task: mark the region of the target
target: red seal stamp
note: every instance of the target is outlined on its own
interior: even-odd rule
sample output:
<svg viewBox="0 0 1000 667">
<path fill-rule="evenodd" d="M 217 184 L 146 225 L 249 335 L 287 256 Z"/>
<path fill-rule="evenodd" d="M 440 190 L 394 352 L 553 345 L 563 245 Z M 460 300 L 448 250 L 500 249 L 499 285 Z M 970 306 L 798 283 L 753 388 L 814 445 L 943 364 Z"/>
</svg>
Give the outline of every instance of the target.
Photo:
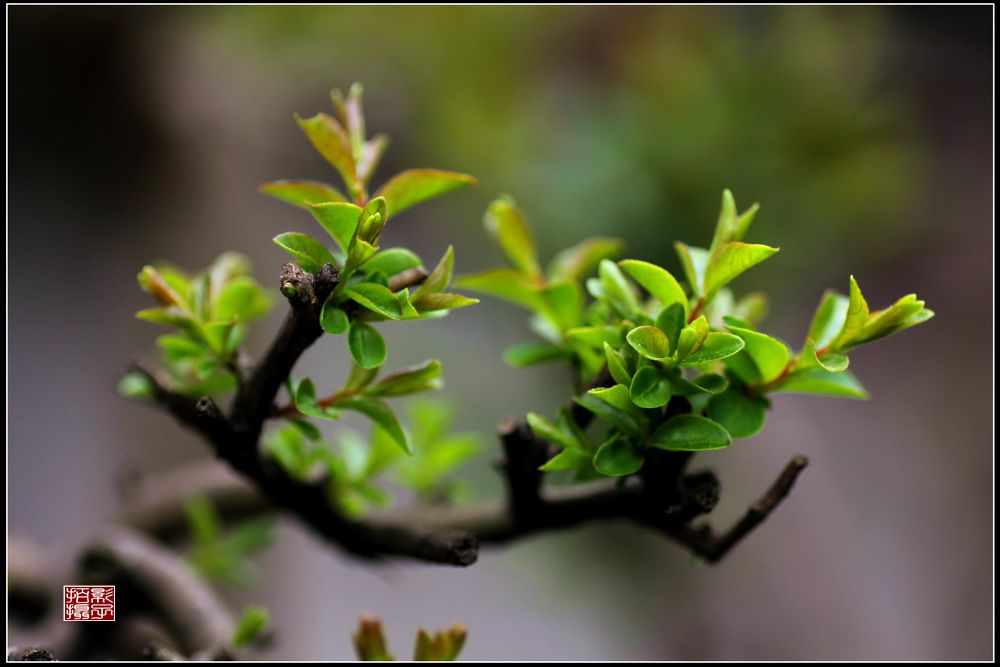
<svg viewBox="0 0 1000 667">
<path fill-rule="evenodd" d="M 64 590 L 64 621 L 115 621 L 115 585 L 65 585 Z"/>
</svg>

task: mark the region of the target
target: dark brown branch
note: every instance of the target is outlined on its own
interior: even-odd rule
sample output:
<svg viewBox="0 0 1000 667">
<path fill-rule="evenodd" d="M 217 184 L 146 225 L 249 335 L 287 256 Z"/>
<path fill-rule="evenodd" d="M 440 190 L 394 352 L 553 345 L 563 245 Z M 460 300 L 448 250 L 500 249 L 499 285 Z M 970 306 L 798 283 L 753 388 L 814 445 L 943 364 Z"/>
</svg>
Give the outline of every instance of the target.
<svg viewBox="0 0 1000 667">
<path fill-rule="evenodd" d="M 8 650 L 7 657 L 7 661 L 55 661 L 56 659 L 52 651 L 46 648 L 36 647 L 30 647 L 21 649 L 15 647 Z"/>
<path fill-rule="evenodd" d="M 430 525 L 411 515 L 401 522 L 398 515 L 362 521 L 348 519 L 330 505 L 325 480 L 309 483 L 290 477 L 278 464 L 259 455 L 258 441 L 264 421 L 275 413 L 274 398 L 301 354 L 322 334 L 319 318 L 324 301 L 338 283 L 337 269 L 327 264 L 314 276 L 289 263 L 282 268 L 281 290 L 292 306 L 270 350 L 239 387 L 228 419 L 208 396 L 196 402 L 173 393 L 153 373 L 144 371 L 154 384 L 154 398 L 179 419 L 209 439 L 219 457 L 254 485 L 266 502 L 295 514 L 321 536 L 359 557 L 404 556 L 434 562 L 467 565 L 475 561 L 479 542 L 501 542 L 538 531 L 569 527 L 594 519 L 627 519 L 666 534 L 712 562 L 716 561 L 766 517 L 786 494 L 805 463 L 804 457 L 797 457 L 771 490 L 732 530 L 716 538 L 709 528 L 690 528 L 691 520 L 712 510 L 718 500 L 719 484 L 712 474 L 684 475 L 691 455 L 685 452 L 651 452 L 639 479 L 640 485 L 586 495 L 549 499 L 542 495 L 542 474 L 538 469 L 552 454 L 550 445 L 534 436 L 526 424 L 507 419 L 499 429 L 505 459 L 499 465 L 507 484 L 507 502 L 500 512 L 480 516 L 478 523 L 468 524 L 469 513 Z M 661 419 L 690 408 L 685 400 L 673 400 Z M 572 417 L 581 427 L 589 424 L 591 413 L 573 407 Z M 594 382 L 597 387 L 611 380 L 605 368 Z M 425 272 L 414 272 L 405 279 L 416 285 Z"/>
<path fill-rule="evenodd" d="M 235 627 L 233 620 L 207 584 L 197 576 L 170 551 L 134 531 L 118 528 L 107 532 L 90 543 L 81 554 L 79 561 L 81 583 L 112 584 L 116 586 L 118 613 L 129 615 L 148 609 L 163 621 L 187 654 L 226 645 L 231 641 Z"/>
<path fill-rule="evenodd" d="M 233 403 L 230 418 L 235 429 L 245 435 L 249 442 L 256 443 L 263 423 L 271 411 L 275 396 L 290 373 L 301 354 L 324 333 L 319 321 L 320 312 L 327 297 L 337 285 L 339 278 L 338 270 L 329 263 L 313 276 L 290 262 L 282 267 L 280 286 L 291 307 L 282 327 L 267 353 L 239 389 Z"/>
<path fill-rule="evenodd" d="M 799 475 L 808 466 L 808 458 L 797 454 L 786 466 L 764 496 L 751 506 L 740 520 L 725 533 L 715 536 L 710 527 L 688 528 L 679 536 L 692 550 L 710 562 L 717 562 L 723 557 L 741 540 L 766 519 L 769 515 L 789 493 Z"/>
<path fill-rule="evenodd" d="M 239 389 L 234 399 L 230 417 L 226 417 L 210 397 L 196 401 L 173 392 L 152 372 L 144 371 L 154 386 L 153 398 L 183 423 L 193 428 L 209 441 L 218 456 L 254 485 L 271 504 L 295 514 L 320 535 L 349 552 L 359 557 L 405 556 L 427 561 L 467 566 L 475 560 L 478 546 L 474 536 L 456 531 L 431 532 L 425 529 L 376 524 L 348 519 L 333 507 L 328 496 L 326 480 L 307 483 L 291 477 L 273 461 L 262 457 L 257 449 L 263 422 L 272 414 L 275 396 L 299 357 L 323 333 L 319 320 L 322 305 L 337 283 L 338 273 L 332 265 L 326 265 L 314 276 L 291 264 L 282 268 L 281 290 L 290 303 L 290 311 L 270 349 Z"/>
</svg>

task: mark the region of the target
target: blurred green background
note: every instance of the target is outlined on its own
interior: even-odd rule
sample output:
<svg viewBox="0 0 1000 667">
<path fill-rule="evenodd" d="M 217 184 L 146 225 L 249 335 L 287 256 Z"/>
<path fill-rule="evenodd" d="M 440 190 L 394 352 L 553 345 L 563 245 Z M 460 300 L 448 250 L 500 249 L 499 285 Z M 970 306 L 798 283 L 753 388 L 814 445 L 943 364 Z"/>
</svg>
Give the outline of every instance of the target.
<svg viewBox="0 0 1000 667">
<path fill-rule="evenodd" d="M 349 658 L 348 633 L 363 610 L 382 615 L 396 646 L 407 646 L 414 627 L 466 623 L 469 659 L 987 659 L 991 650 L 992 125 L 991 8 L 619 7 L 18 7 L 9 11 L 9 531 L 35 539 L 67 564 L 76 544 L 117 512 L 116 478 L 208 456 L 198 441 L 162 416 L 113 395 L 115 376 L 137 354 L 151 354 L 157 330 L 130 317 L 145 302 L 133 279 L 142 264 L 161 257 L 197 269 L 227 248 L 251 256 L 261 282 L 273 281 L 284 258 L 269 239 L 283 230 L 312 231 L 309 215 L 256 194 L 257 184 L 278 178 L 333 179 L 290 118 L 329 109 L 328 89 L 363 81 L 369 129 L 393 137 L 375 183 L 408 166 L 430 166 L 473 173 L 480 185 L 402 215 L 383 235 L 393 245 L 410 245 L 429 261 L 454 243 L 459 273 L 500 262 L 479 223 L 486 203 L 509 192 L 532 219 L 543 258 L 591 233 L 623 237 L 631 255 L 677 269 L 672 242 L 708 244 L 724 186 L 733 189 L 740 207 L 763 204 L 748 240 L 779 245 L 783 252 L 736 283 L 737 290 L 764 288 L 775 297 L 768 327 L 798 346 L 819 295 L 855 274 L 874 308 L 914 290 L 939 314 L 931 323 L 856 354 L 852 367 L 874 396 L 865 403 L 781 396 L 764 434 L 695 461 L 718 470 L 725 490 L 716 521 L 724 524 L 738 516 L 794 452 L 814 461 L 787 503 L 719 567 L 699 566 L 675 546 L 628 526 L 600 524 L 491 551 L 466 572 L 400 564 L 371 569 L 342 560 L 291 522 L 268 557 L 263 587 L 240 598 L 271 606 L 282 639 L 267 655 L 290 659 Z M 480 430 L 490 446 L 469 473 L 483 498 L 499 494 L 491 427 L 503 415 L 553 411 L 568 398 L 565 373 L 545 368 L 514 371 L 499 361 L 503 348 L 530 337 L 519 310 L 486 300 L 441 322 L 385 329 L 392 367 L 440 356 L 462 430 Z M 313 377 L 339 379 L 347 369 L 341 344 L 327 340 L 301 360 Z M 280 308 L 251 334 L 250 349 L 260 353 L 280 319 Z"/>
</svg>

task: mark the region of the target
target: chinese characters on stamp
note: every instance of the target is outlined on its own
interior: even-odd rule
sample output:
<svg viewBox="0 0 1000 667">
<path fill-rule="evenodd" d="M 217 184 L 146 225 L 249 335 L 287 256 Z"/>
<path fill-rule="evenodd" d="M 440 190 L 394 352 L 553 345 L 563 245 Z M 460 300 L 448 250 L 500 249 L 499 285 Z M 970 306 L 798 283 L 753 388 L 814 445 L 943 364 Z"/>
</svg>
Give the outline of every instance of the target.
<svg viewBox="0 0 1000 667">
<path fill-rule="evenodd" d="M 64 621 L 115 621 L 115 587 L 111 585 L 65 585 L 64 590 Z"/>
</svg>

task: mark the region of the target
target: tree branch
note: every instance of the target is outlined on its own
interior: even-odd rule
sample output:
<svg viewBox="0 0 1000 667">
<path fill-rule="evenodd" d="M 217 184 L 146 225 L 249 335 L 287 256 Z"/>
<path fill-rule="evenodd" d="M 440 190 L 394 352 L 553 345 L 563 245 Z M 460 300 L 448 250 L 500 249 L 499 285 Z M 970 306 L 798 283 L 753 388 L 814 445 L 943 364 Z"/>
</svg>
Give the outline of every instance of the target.
<svg viewBox="0 0 1000 667">
<path fill-rule="evenodd" d="M 258 442 L 264 421 L 275 413 L 274 398 L 301 354 L 323 334 L 319 319 L 323 303 L 336 286 L 339 278 L 336 268 L 327 264 L 314 276 L 292 264 L 282 266 L 281 289 L 291 308 L 267 354 L 240 384 L 228 419 L 209 396 L 196 401 L 170 391 L 154 372 L 142 370 L 154 384 L 153 398 L 183 423 L 196 430 L 212 444 L 218 456 L 254 485 L 259 495 L 241 497 L 259 509 L 261 500 L 297 515 L 318 534 L 352 554 L 364 558 L 399 556 L 464 566 L 476 561 L 479 540 L 485 543 L 505 542 L 537 531 L 565 528 L 595 519 L 627 519 L 668 536 L 714 563 L 763 520 L 788 492 L 807 460 L 797 456 L 764 498 L 750 508 L 746 516 L 727 533 L 716 537 L 708 527 L 691 528 L 691 520 L 712 510 L 719 499 L 719 483 L 712 473 L 685 475 L 690 452 L 651 452 L 637 483 L 624 488 L 550 497 L 543 495 L 541 465 L 552 456 L 551 446 L 534 435 L 526 424 L 506 419 L 498 429 L 505 458 L 498 464 L 507 484 L 507 503 L 468 510 L 454 509 L 376 515 L 366 520 L 349 520 L 329 502 L 326 478 L 307 483 L 293 478 L 272 460 L 260 457 Z M 178 524 L 178 508 L 152 504 L 144 515 L 133 510 L 130 520 L 137 525 Z M 584 427 L 593 415 L 573 407 L 572 418 Z M 662 418 L 687 408 L 687 401 L 673 400 Z M 414 272 L 405 279 L 415 285 L 425 277 L 426 272 Z M 605 384 L 609 374 L 605 368 L 595 382 Z"/>
<path fill-rule="evenodd" d="M 358 557 L 405 556 L 421 560 L 457 565 L 468 565 L 476 560 L 478 544 L 474 536 L 454 530 L 433 531 L 352 520 L 342 515 L 330 502 L 325 479 L 305 483 L 290 476 L 272 460 L 260 456 L 258 444 L 263 424 L 273 411 L 274 398 L 300 356 L 323 332 L 319 320 L 322 305 L 338 282 L 336 267 L 327 264 L 314 276 L 291 264 L 284 264 L 281 275 L 281 290 L 290 303 L 290 311 L 269 350 L 238 390 L 228 419 L 209 396 L 196 401 L 172 391 L 156 373 L 139 368 L 153 384 L 153 398 L 184 424 L 192 428 L 209 441 L 218 456 L 254 485 L 271 504 L 295 514 L 321 536 Z"/>
</svg>

